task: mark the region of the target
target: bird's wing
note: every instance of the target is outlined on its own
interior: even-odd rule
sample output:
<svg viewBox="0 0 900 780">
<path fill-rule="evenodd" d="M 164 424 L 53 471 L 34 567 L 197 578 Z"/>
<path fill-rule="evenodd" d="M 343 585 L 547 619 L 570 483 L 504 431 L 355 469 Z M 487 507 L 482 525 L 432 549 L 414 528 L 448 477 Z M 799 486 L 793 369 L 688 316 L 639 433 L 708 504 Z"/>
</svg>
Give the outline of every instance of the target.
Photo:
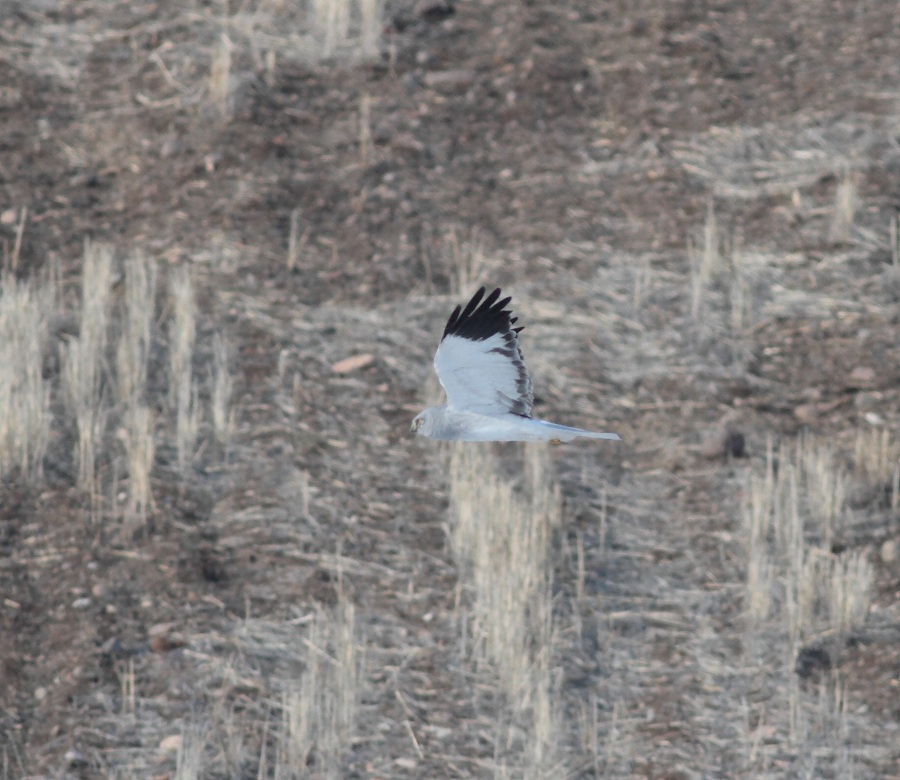
<svg viewBox="0 0 900 780">
<path fill-rule="evenodd" d="M 512 298 L 500 298 L 500 289 L 496 289 L 485 298 L 485 288 L 481 287 L 463 310 L 458 304 L 448 321 L 434 359 L 435 368 L 441 384 L 447 393 L 448 407 L 489 415 L 511 413 L 529 417 L 533 401 L 532 383 L 525 366 L 517 335 L 522 328 L 512 326 L 517 321 L 505 307 Z"/>
</svg>

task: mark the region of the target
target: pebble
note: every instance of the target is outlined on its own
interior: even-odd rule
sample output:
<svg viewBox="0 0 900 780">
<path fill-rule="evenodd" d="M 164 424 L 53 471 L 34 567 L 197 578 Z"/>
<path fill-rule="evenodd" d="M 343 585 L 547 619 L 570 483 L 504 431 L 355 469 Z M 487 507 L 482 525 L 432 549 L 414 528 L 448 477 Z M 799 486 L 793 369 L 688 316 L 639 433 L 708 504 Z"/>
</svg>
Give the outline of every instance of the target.
<svg viewBox="0 0 900 780">
<path fill-rule="evenodd" d="M 180 734 L 173 734 L 162 739 L 159 744 L 159 749 L 164 752 L 169 753 L 177 753 L 181 748 L 183 741 L 183 736 Z"/>
<path fill-rule="evenodd" d="M 814 424 L 818 418 L 818 411 L 817 404 L 813 403 L 807 403 L 796 407 L 794 410 L 794 417 L 800 422 L 807 425 Z"/>
<path fill-rule="evenodd" d="M 69 767 L 83 766 L 87 764 L 87 760 L 84 754 L 80 751 L 76 749 L 69 749 L 64 755 L 64 760 Z"/>
<path fill-rule="evenodd" d="M 849 376 L 849 383 L 851 387 L 866 387 L 870 386 L 875 382 L 876 376 L 876 372 L 871 366 L 865 365 L 859 365 L 852 370 Z"/>
<path fill-rule="evenodd" d="M 744 434 L 738 430 L 724 427 L 718 427 L 707 434 L 701 443 L 700 450 L 702 456 L 709 459 L 721 458 L 727 456 L 739 458 L 745 456 L 746 444 Z"/>
<path fill-rule="evenodd" d="M 366 353 L 352 356 L 338 361 L 331 366 L 331 372 L 339 374 L 346 374 L 370 366 L 374 361 L 374 356 Z"/>
</svg>

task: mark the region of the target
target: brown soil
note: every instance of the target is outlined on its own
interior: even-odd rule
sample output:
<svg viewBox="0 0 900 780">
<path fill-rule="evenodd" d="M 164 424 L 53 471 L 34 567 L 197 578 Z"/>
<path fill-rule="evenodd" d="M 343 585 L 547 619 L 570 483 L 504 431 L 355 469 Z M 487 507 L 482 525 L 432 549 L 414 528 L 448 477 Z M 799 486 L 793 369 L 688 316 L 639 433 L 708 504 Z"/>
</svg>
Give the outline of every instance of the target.
<svg viewBox="0 0 900 780">
<path fill-rule="evenodd" d="M 552 452 L 566 511 L 553 554 L 561 626 L 571 619 L 575 539 L 584 539 L 587 574 L 582 633 L 564 637 L 559 649 L 566 777 L 742 777 L 900 777 L 900 570 L 883 545 L 898 538 L 900 518 L 879 489 L 859 485 L 842 549 L 867 550 L 876 572 L 871 620 L 835 660 L 808 652 L 797 694 L 809 709 L 842 685 L 850 731 L 840 743 L 823 715 L 802 743 L 789 740 L 782 697 L 795 659 L 764 675 L 766 635 L 753 647 L 741 614 L 746 567 L 739 509 L 745 474 L 764 461 L 767 439 L 791 440 L 805 428 L 830 439 L 849 468 L 857 430 L 879 425 L 900 436 L 900 271 L 893 266 L 887 227 L 900 206 L 900 13 L 895 2 L 462 2 L 450 16 L 392 3 L 380 58 L 364 64 L 305 63 L 281 52 L 271 72 L 249 36 L 232 28 L 232 98 L 226 113 L 208 98 L 205 76 L 221 31 L 223 4 L 6 2 L 0 9 L 0 232 L 9 265 L 21 208 L 28 211 L 14 272 L 27 279 L 59 266 L 68 307 L 75 304 L 85 239 L 111 244 L 121 258 L 140 247 L 166 267 L 191 264 L 203 313 L 196 362 L 207 372 L 211 334 L 222 330 L 234 348 L 236 431 L 229 453 L 203 447 L 186 484 L 179 479 L 162 400 L 152 519 L 136 533 L 92 514 L 89 499 L 74 488 L 71 427 L 56 425 L 42 481 L 7 476 L 0 493 L 0 777 L 171 777 L 176 763 L 159 742 L 195 723 L 207 731 L 205 777 L 258 777 L 261 750 L 279 716 L 278 680 L 295 673 L 290 639 L 277 632 L 346 592 L 357 608 L 367 659 L 357 737 L 347 757 L 346 777 L 493 777 L 497 758 L 517 766 L 496 737 L 506 706 L 487 680 L 460 662 L 456 565 L 447 542 L 448 489 L 432 447 L 408 437 L 444 319 L 460 296 L 451 295 L 457 244 L 483 246 L 486 264 L 474 282 L 506 287 L 514 298 L 543 418 L 619 431 L 624 446 L 572 445 Z M 748 324 L 738 337 L 730 329 L 729 284 L 711 282 L 699 318 L 691 317 L 690 242 L 698 246 L 710 202 L 724 236 L 741 246 L 748 263 Z M 848 235 L 833 235 L 835 189 L 849 170 L 860 201 Z M 745 458 L 703 456 L 711 438 L 725 426 L 744 435 Z M 603 761 L 588 761 L 577 723 L 594 718 Z M 329 370 L 336 360 L 371 353 L 372 364 L 344 375 Z M 295 269 L 285 263 L 293 212 L 303 241 Z M 360 110 L 370 105 L 370 148 L 361 152 Z M 597 533 L 603 495 L 608 497 L 606 537 Z M 101 465 L 110 495 L 115 455 Z"/>
</svg>

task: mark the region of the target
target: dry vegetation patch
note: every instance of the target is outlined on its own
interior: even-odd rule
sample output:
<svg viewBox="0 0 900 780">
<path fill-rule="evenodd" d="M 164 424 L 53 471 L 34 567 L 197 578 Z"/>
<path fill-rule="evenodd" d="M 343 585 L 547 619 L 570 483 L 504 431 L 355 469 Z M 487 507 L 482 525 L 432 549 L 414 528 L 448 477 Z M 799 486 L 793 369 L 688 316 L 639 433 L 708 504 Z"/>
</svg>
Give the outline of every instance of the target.
<svg viewBox="0 0 900 780">
<path fill-rule="evenodd" d="M 889 777 L 898 775 L 898 534 L 900 527 L 900 248 L 896 215 L 898 46 L 894 3 L 865 3 L 852 10 L 811 0 L 791 15 L 777 3 L 698 8 L 653 2 L 537 5 L 349 2 L 89 3 L 0 5 L 0 147 L 0 777 L 617 777 Z M 622 446 L 425 448 L 407 436 L 409 420 L 438 389 L 429 365 L 446 315 L 482 281 L 513 293 L 541 411 L 562 422 L 621 431 Z"/>
</svg>

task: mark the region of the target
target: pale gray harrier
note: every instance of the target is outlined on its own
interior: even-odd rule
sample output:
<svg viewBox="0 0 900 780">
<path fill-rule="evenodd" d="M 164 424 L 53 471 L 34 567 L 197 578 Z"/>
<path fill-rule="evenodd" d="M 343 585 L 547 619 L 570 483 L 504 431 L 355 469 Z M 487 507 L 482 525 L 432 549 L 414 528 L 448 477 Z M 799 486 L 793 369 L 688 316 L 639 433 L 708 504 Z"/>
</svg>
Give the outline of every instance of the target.
<svg viewBox="0 0 900 780">
<path fill-rule="evenodd" d="M 481 287 L 463 309 L 458 305 L 450 316 L 434 359 L 435 370 L 447 396 L 447 405 L 424 409 L 412 422 L 411 431 L 424 438 L 442 440 L 483 441 L 530 441 L 545 440 L 557 443 L 581 437 L 612 440 L 620 440 L 618 434 L 594 432 L 531 418 L 533 398 L 532 383 L 525 365 L 517 337 L 522 328 L 513 326 L 517 321 L 505 307 L 512 298 L 499 299 L 502 292 L 497 288 L 485 298 L 485 288 Z"/>
</svg>

